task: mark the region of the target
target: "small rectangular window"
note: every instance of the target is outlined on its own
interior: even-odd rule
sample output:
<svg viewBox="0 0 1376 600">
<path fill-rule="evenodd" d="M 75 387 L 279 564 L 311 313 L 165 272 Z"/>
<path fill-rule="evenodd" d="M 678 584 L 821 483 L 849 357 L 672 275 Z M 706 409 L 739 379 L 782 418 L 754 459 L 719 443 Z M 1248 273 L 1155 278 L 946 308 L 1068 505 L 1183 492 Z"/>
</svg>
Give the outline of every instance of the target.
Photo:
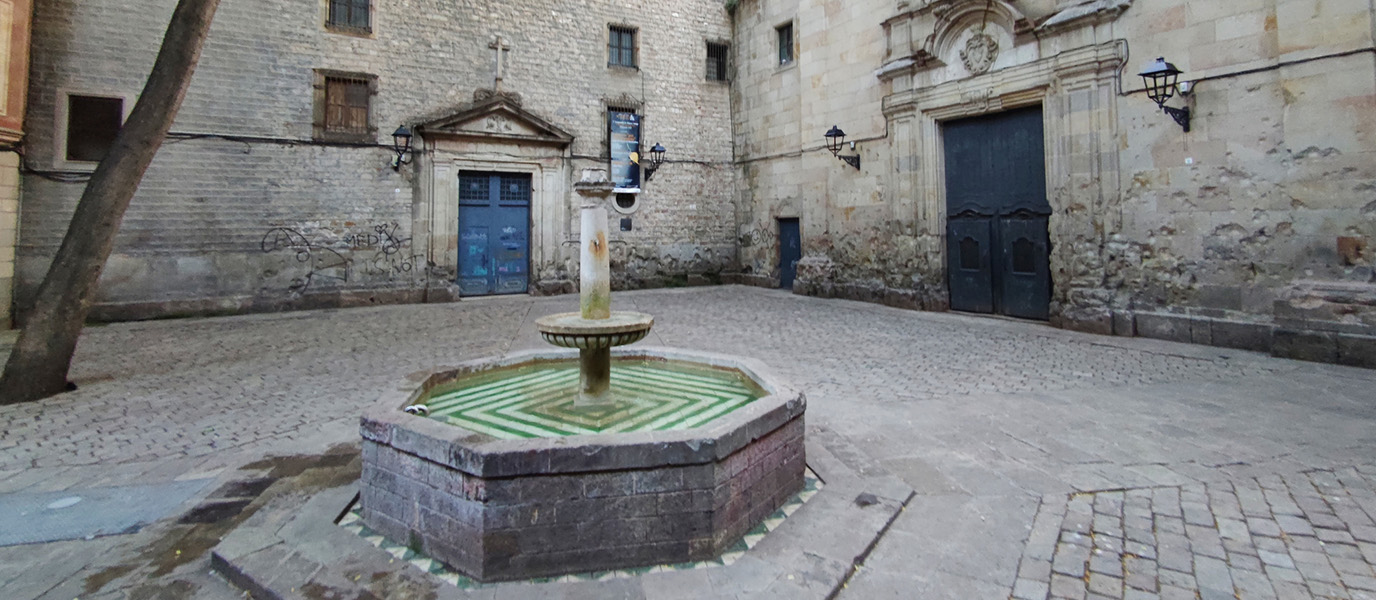
<svg viewBox="0 0 1376 600">
<path fill-rule="evenodd" d="M 794 59 L 794 35 L 792 23 L 788 23 L 777 27 L 779 65 L 785 65 L 792 63 Z"/>
<path fill-rule="evenodd" d="M 325 102 L 326 106 L 325 131 L 329 133 L 354 134 L 367 134 L 369 130 L 369 110 L 370 88 L 368 79 L 337 77 L 326 77 Z"/>
<path fill-rule="evenodd" d="M 122 98 L 69 95 L 68 100 L 66 143 L 66 160 L 73 161 L 98 162 L 106 155 L 121 127 L 124 111 Z"/>
<path fill-rule="evenodd" d="M 706 45 L 706 78 L 711 81 L 728 81 L 729 75 L 729 45 L 709 42 Z"/>
<path fill-rule="evenodd" d="M 610 26 L 608 64 L 612 66 L 637 67 L 636 54 L 636 30 L 632 28 L 619 26 Z"/>
<path fill-rule="evenodd" d="M 330 28 L 356 32 L 367 33 L 371 31 L 370 10 L 370 0 L 329 0 L 329 12 L 327 24 Z"/>
<path fill-rule="evenodd" d="M 376 141 L 376 128 L 372 118 L 372 102 L 376 91 L 377 81 L 374 75 L 326 70 L 316 70 L 314 80 L 313 137 L 318 140 L 345 143 L 368 143 Z"/>
</svg>

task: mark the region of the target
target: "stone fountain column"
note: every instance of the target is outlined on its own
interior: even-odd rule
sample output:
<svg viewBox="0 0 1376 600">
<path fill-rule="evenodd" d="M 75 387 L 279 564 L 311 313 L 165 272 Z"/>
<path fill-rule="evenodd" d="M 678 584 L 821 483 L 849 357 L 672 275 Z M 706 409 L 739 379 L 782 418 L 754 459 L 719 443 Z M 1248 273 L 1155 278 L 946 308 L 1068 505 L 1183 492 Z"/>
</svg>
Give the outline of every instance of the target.
<svg viewBox="0 0 1376 600">
<path fill-rule="evenodd" d="M 536 326 L 546 341 L 557 346 L 579 349 L 580 373 L 580 392 L 574 403 L 575 407 L 606 405 L 615 401 L 610 393 L 611 348 L 636 342 L 647 335 L 653 324 L 653 317 L 642 313 L 610 310 L 610 268 L 607 211 L 603 206 L 615 187 L 606 178 L 605 169 L 586 169 L 574 189 L 585 198 L 581 208 L 580 262 L 580 312 L 549 315 L 536 319 Z"/>
<path fill-rule="evenodd" d="M 607 217 L 606 209 L 592 204 L 584 204 L 581 209 L 580 298 L 581 318 L 587 320 L 606 320 L 611 317 L 610 302 L 610 277 Z M 611 347 L 599 345 L 580 348 L 580 395 L 576 405 L 592 405 L 603 404 L 611 401 L 609 392 L 610 378 Z"/>
</svg>

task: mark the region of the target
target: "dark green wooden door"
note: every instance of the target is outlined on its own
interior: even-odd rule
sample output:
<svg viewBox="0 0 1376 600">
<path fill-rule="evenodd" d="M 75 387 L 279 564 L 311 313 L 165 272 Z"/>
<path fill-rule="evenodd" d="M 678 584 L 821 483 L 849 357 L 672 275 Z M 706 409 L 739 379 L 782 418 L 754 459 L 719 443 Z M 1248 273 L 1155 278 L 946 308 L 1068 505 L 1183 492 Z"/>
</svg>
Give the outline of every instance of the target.
<svg viewBox="0 0 1376 600">
<path fill-rule="evenodd" d="M 1048 216 L 1052 213 L 1046 197 L 1043 121 L 1039 107 L 943 123 L 947 193 L 947 262 L 951 308 L 955 310 L 1004 314 L 1023 318 L 1048 319 L 1050 292 Z"/>
</svg>

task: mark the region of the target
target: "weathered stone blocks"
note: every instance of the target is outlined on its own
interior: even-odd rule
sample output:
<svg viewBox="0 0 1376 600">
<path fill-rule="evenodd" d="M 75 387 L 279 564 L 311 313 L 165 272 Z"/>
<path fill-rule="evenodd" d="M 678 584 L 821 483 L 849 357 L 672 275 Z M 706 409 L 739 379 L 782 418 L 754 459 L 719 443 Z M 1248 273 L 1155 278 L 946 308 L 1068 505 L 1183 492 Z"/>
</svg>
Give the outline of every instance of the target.
<svg viewBox="0 0 1376 600">
<path fill-rule="evenodd" d="M 431 388 L 475 372 L 534 361 L 568 357 L 568 352 L 550 351 L 517 354 L 501 359 L 469 363 L 431 375 L 425 382 L 391 391 L 361 421 L 364 469 L 360 483 L 362 514 L 366 524 L 394 541 L 403 542 L 481 581 L 495 581 L 707 559 L 718 555 L 802 488 L 805 468 L 803 394 L 785 385 L 755 361 L 671 350 L 639 349 L 615 352 L 619 356 L 696 361 L 741 370 L 769 394 L 698 429 L 515 440 L 500 440 L 400 410 Z"/>
</svg>

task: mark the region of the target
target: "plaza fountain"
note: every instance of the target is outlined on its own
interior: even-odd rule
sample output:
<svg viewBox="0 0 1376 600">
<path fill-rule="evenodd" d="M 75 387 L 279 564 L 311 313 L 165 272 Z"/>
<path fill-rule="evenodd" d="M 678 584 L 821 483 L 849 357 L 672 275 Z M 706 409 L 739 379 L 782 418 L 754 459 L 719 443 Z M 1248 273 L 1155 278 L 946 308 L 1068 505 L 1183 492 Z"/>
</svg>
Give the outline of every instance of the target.
<svg viewBox="0 0 1376 600">
<path fill-rule="evenodd" d="M 362 420 L 364 470 L 360 486 L 360 518 L 372 530 L 480 581 L 511 580 L 706 560 L 719 555 L 804 486 L 804 396 L 752 359 L 661 348 L 612 349 L 644 339 L 654 323 L 651 315 L 611 311 L 607 212 L 593 203 L 581 208 L 580 311 L 540 317 L 535 325 L 547 343 L 579 351 L 576 358 L 567 350 L 530 351 L 440 369 L 388 392 Z"/>
</svg>

